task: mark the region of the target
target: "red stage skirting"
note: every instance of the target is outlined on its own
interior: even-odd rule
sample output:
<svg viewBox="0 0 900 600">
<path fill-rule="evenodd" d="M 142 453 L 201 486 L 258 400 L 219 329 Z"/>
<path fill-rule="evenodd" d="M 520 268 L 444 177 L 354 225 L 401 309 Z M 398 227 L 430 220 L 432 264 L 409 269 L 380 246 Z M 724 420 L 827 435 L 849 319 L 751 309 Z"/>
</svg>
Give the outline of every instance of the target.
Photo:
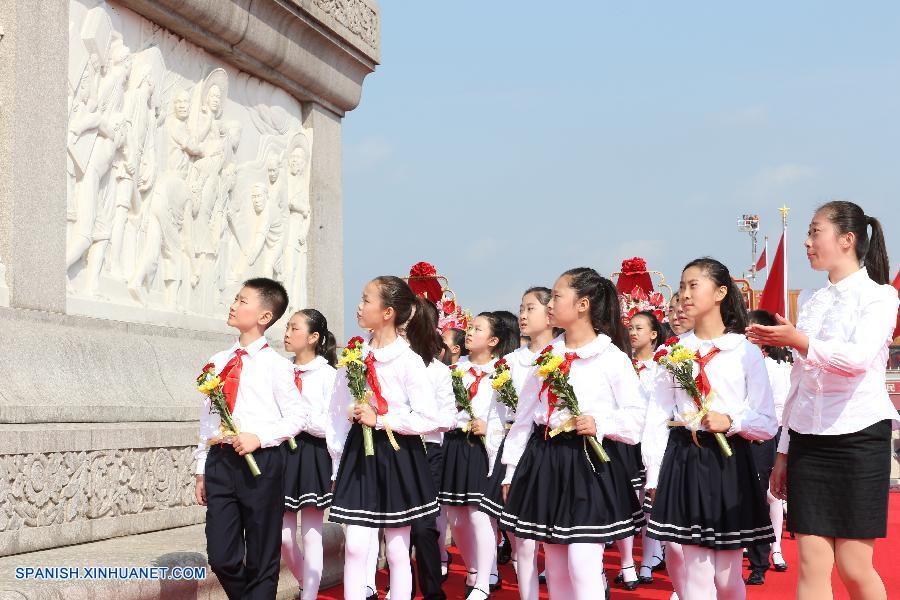
<svg viewBox="0 0 900 600">
<path fill-rule="evenodd" d="M 900 554 L 900 493 L 891 493 L 890 500 L 888 538 L 877 540 L 875 552 L 875 566 L 885 583 L 888 598 L 900 598 L 900 569 L 896 568 L 897 558 Z M 748 598 L 773 600 L 794 598 L 797 572 L 797 544 L 785 533 L 782 545 L 785 558 L 790 567 L 787 572 L 781 573 L 769 570 L 765 586 L 748 586 Z M 665 573 L 656 573 L 654 584 L 640 587 L 635 592 L 629 592 L 613 584 L 612 600 L 669 600 L 671 587 Z M 444 588 L 449 599 L 463 598 L 465 570 L 455 548 L 450 548 L 454 555 L 450 576 Z M 511 565 L 500 567 L 504 582 L 504 589 L 490 596 L 495 600 L 515 600 L 519 598 Z M 610 582 L 616 576 L 620 563 L 618 553 L 614 546 L 605 552 L 605 566 Z M 336 587 L 321 592 L 318 598 L 330 600 L 343 599 L 342 588 Z M 836 599 L 849 599 L 848 595 L 834 572 L 833 585 Z M 382 597 L 387 584 L 387 577 L 383 571 L 378 574 L 378 582 Z M 545 586 L 541 586 L 540 599 L 548 598 Z M 639 558 L 639 541 L 634 555 Z"/>
</svg>

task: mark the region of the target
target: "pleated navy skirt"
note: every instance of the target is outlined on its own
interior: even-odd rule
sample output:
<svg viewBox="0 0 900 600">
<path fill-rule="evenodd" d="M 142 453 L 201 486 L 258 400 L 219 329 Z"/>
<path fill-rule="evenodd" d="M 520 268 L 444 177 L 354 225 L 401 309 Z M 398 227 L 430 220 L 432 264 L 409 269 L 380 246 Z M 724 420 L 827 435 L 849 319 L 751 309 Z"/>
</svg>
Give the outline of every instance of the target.
<svg viewBox="0 0 900 600">
<path fill-rule="evenodd" d="M 886 537 L 887 529 L 891 451 L 891 421 L 885 419 L 855 433 L 835 435 L 801 434 L 791 430 L 787 466 L 788 505 L 787 528 L 791 532 L 846 539 L 869 539 Z"/>
<path fill-rule="evenodd" d="M 421 436 L 394 434 L 400 450 L 393 450 L 383 429 L 373 431 L 375 456 L 364 456 L 362 427 L 354 422 L 345 444 L 338 472 L 329 518 L 332 522 L 378 528 L 399 528 L 410 524 L 414 521 L 440 512 Z"/>
<path fill-rule="evenodd" d="M 699 448 L 693 441 L 690 431 L 681 426 L 670 430 L 668 442 L 660 469 L 659 481 L 647 530 L 649 536 L 659 540 L 706 547 L 716 550 L 729 550 L 774 542 L 775 537 L 764 492 L 760 484 L 749 441 L 739 436 L 727 438 L 734 454 L 730 458 L 723 455 L 712 433 L 702 432 L 698 434 Z"/>
<path fill-rule="evenodd" d="M 495 519 L 499 521 L 504 505 L 502 491 L 502 482 L 505 477 L 506 469 L 505 465 L 501 462 L 502 455 L 505 444 L 505 436 L 499 447 L 491 474 L 486 480 L 483 495 L 477 509 L 486 513 Z"/>
<path fill-rule="evenodd" d="M 624 466 L 625 470 L 629 477 L 633 489 L 637 491 L 642 489 L 646 480 L 646 475 L 641 454 L 641 449 L 640 444 L 634 445 L 606 438 L 604 438 L 602 444 L 611 460 L 620 462 Z"/>
<path fill-rule="evenodd" d="M 499 520 L 501 527 L 520 537 L 555 544 L 588 543 L 603 543 L 639 534 L 644 522 L 644 516 L 624 465 L 617 461 L 601 462 L 582 436 L 570 431 L 545 440 L 545 427 L 535 425 L 511 482 L 508 498 Z"/>
<path fill-rule="evenodd" d="M 444 433 L 443 450 L 443 470 L 438 498 L 441 504 L 462 506 L 467 505 L 478 506 L 482 498 L 487 481 L 488 457 L 481 437 L 470 434 L 459 429 L 455 429 Z"/>
<path fill-rule="evenodd" d="M 285 510 L 295 512 L 312 506 L 322 511 L 330 506 L 332 499 L 332 461 L 324 438 L 317 437 L 307 432 L 302 432 L 296 436 L 297 450 L 286 453 L 284 484 L 284 498 Z"/>
</svg>

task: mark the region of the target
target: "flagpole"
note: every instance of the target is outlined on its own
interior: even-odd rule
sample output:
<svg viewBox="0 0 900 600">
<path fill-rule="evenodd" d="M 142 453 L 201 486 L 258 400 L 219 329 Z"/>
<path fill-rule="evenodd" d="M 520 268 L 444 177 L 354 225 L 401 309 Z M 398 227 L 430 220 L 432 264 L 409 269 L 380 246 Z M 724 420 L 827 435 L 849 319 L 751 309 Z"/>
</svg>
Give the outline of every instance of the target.
<svg viewBox="0 0 900 600">
<path fill-rule="evenodd" d="M 768 244 L 768 236 L 765 236 L 764 241 L 764 253 L 766 257 L 766 262 L 765 264 L 766 274 L 768 278 L 769 269 L 769 265 Z"/>
<path fill-rule="evenodd" d="M 783 230 L 782 241 L 783 239 L 783 256 L 783 283 L 784 317 L 790 321 L 790 313 L 788 301 L 789 297 L 788 284 L 788 269 L 787 252 L 788 248 L 787 241 L 787 227 L 788 215 L 790 208 L 785 205 L 778 209 L 782 216 Z"/>
</svg>

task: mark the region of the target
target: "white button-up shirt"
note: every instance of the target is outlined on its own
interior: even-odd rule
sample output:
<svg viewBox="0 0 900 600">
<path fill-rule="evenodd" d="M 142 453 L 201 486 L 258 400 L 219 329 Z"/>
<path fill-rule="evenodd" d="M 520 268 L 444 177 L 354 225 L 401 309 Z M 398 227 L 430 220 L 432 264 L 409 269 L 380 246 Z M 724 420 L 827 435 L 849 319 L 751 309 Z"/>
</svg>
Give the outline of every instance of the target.
<svg viewBox="0 0 900 600">
<path fill-rule="evenodd" d="M 764 359 L 772 391 L 777 421 L 780 427 L 782 424 L 783 412 L 787 397 L 789 393 L 791 384 L 790 380 L 792 368 L 792 364 L 788 362 L 779 362 L 768 356 Z"/>
<path fill-rule="evenodd" d="M 302 384 L 302 390 L 301 394 L 304 411 L 307 417 L 304 431 L 320 438 L 326 438 L 327 423 L 330 417 L 330 408 L 336 376 L 336 369 L 330 365 L 324 357 L 316 356 L 313 360 L 303 365 L 294 365 L 295 371 L 299 373 Z"/>
<path fill-rule="evenodd" d="M 486 446 L 489 458 L 489 476 L 493 471 L 497 453 L 507 431 L 507 426 L 515 420 L 515 412 L 499 401 L 499 393 L 494 392 L 489 410 L 487 424 Z M 535 368 L 533 364 L 538 354 L 523 346 L 504 356 L 510 372 L 510 380 L 518 397 L 520 397 L 528 378 L 532 376 Z"/>
<path fill-rule="evenodd" d="M 705 369 L 711 388 L 715 393 L 709 405 L 710 410 L 728 415 L 733 423 L 728 435 L 737 434 L 749 440 L 770 440 L 777 432 L 777 422 L 772 391 L 762 352 L 741 334 L 729 333 L 712 340 L 701 340 L 692 332 L 680 336 L 680 343 L 686 348 L 704 356 L 714 348 L 719 348 L 720 352 L 708 362 Z M 647 468 L 647 488 L 655 488 L 668 437 L 668 421 L 673 418 L 679 422 L 688 421 L 697 410 L 694 400 L 676 384 L 672 375 L 663 367 L 657 371 L 654 394 L 647 413 L 647 428 L 651 430 L 644 435 L 642 452 Z M 694 361 L 694 377 L 699 373 L 699 365 Z M 698 430 L 706 429 L 699 425 Z"/>
<path fill-rule="evenodd" d="M 483 376 L 480 380 L 477 392 L 471 400 L 474 418 L 483 420 L 487 421 L 494 390 L 491 385 L 490 375 L 493 374 L 496 360 L 492 360 L 485 364 L 475 364 L 466 357 L 462 357 L 454 369 L 464 372 L 463 383 L 467 390 L 476 380 L 476 376 L 472 374 L 472 370 Z M 467 412 L 461 409 L 456 412 L 455 428 L 463 428 L 471 421 L 473 417 Z"/>
<path fill-rule="evenodd" d="M 295 387 L 292 363 L 267 345 L 266 337 L 262 337 L 243 349 L 248 353 L 242 357 L 242 369 L 233 414 L 237 426 L 242 433 L 252 433 L 258 437 L 263 448 L 276 446 L 297 434 L 307 423 L 299 391 Z M 208 451 L 207 441 L 216 437 L 219 431 L 220 417 L 215 413 L 210 413 L 210 399 L 204 395 L 200 413 L 200 441 L 194 455 L 197 461 L 195 473 L 203 475 Z M 230 349 L 216 354 L 208 361 L 214 365 L 219 374 L 241 346 L 236 342 Z"/>
<path fill-rule="evenodd" d="M 804 292 L 798 302 L 800 306 L 797 328 L 809 337 L 808 351 L 805 357 L 794 351 L 794 364 L 791 376 L 791 389 L 785 407 L 783 420 L 786 427 L 800 433 L 828 435 L 854 433 L 884 419 L 894 420 L 894 428 L 898 428 L 898 415 L 886 391 L 886 365 L 899 304 L 897 290 L 889 285 L 880 285 L 871 280 L 865 267 L 835 284 L 829 283 L 812 293 Z M 789 444 L 788 432 L 784 431 L 779 444 L 779 452 L 787 453 Z"/>
<path fill-rule="evenodd" d="M 457 410 L 452 385 L 451 372 L 449 367 L 435 358 L 426 368 L 436 399 L 438 412 L 439 426 L 437 430 L 427 433 L 423 436 L 424 442 L 442 444 L 443 432 L 455 428 Z"/>
<path fill-rule="evenodd" d="M 564 335 L 556 338 L 552 343 L 554 353 L 562 357 L 568 352 L 577 352 L 578 358 L 572 364 L 568 379 L 575 392 L 581 413 L 595 418 L 598 441 L 605 437 L 635 445 L 641 440 L 645 419 L 645 401 L 631 359 L 614 345 L 608 336 L 601 334 L 590 343 L 576 350 L 566 348 Z M 507 466 L 505 483 L 509 483 L 530 436 L 533 424 L 545 426 L 548 422 L 548 405 L 547 392 L 540 393 L 543 383 L 535 369 L 527 379 L 520 395 L 516 419 L 507 436 L 501 463 Z M 553 429 L 566 423 L 572 416 L 566 408 L 556 408 L 549 419 L 549 428 Z"/>
<path fill-rule="evenodd" d="M 383 429 L 385 421 L 395 433 L 406 435 L 420 435 L 439 429 L 441 424 L 436 396 L 431 385 L 423 359 L 411 349 L 407 341 L 400 337 L 383 348 L 372 349 L 366 339 L 362 349 L 363 361 L 371 352 L 375 359 L 375 368 L 383 395 L 388 405 L 387 414 L 377 417 L 375 429 Z M 346 368 L 340 368 L 337 373 L 326 439 L 335 469 L 339 464 L 344 445 L 351 426 L 349 419 L 355 400 L 349 390 Z"/>
</svg>

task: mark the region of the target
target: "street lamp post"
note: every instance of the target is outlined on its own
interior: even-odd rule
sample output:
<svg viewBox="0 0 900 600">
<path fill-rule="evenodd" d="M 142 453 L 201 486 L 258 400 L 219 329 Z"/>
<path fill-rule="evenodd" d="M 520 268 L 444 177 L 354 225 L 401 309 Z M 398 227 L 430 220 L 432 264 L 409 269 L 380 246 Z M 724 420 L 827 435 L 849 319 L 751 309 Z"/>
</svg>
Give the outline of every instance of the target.
<svg viewBox="0 0 900 600">
<path fill-rule="evenodd" d="M 749 269 L 745 273 L 745 277 L 751 279 L 755 285 L 757 272 L 756 268 L 757 258 L 757 236 L 759 228 L 759 214 L 743 214 L 737 221 L 738 231 L 748 233 L 751 239 L 751 261 Z"/>
</svg>

